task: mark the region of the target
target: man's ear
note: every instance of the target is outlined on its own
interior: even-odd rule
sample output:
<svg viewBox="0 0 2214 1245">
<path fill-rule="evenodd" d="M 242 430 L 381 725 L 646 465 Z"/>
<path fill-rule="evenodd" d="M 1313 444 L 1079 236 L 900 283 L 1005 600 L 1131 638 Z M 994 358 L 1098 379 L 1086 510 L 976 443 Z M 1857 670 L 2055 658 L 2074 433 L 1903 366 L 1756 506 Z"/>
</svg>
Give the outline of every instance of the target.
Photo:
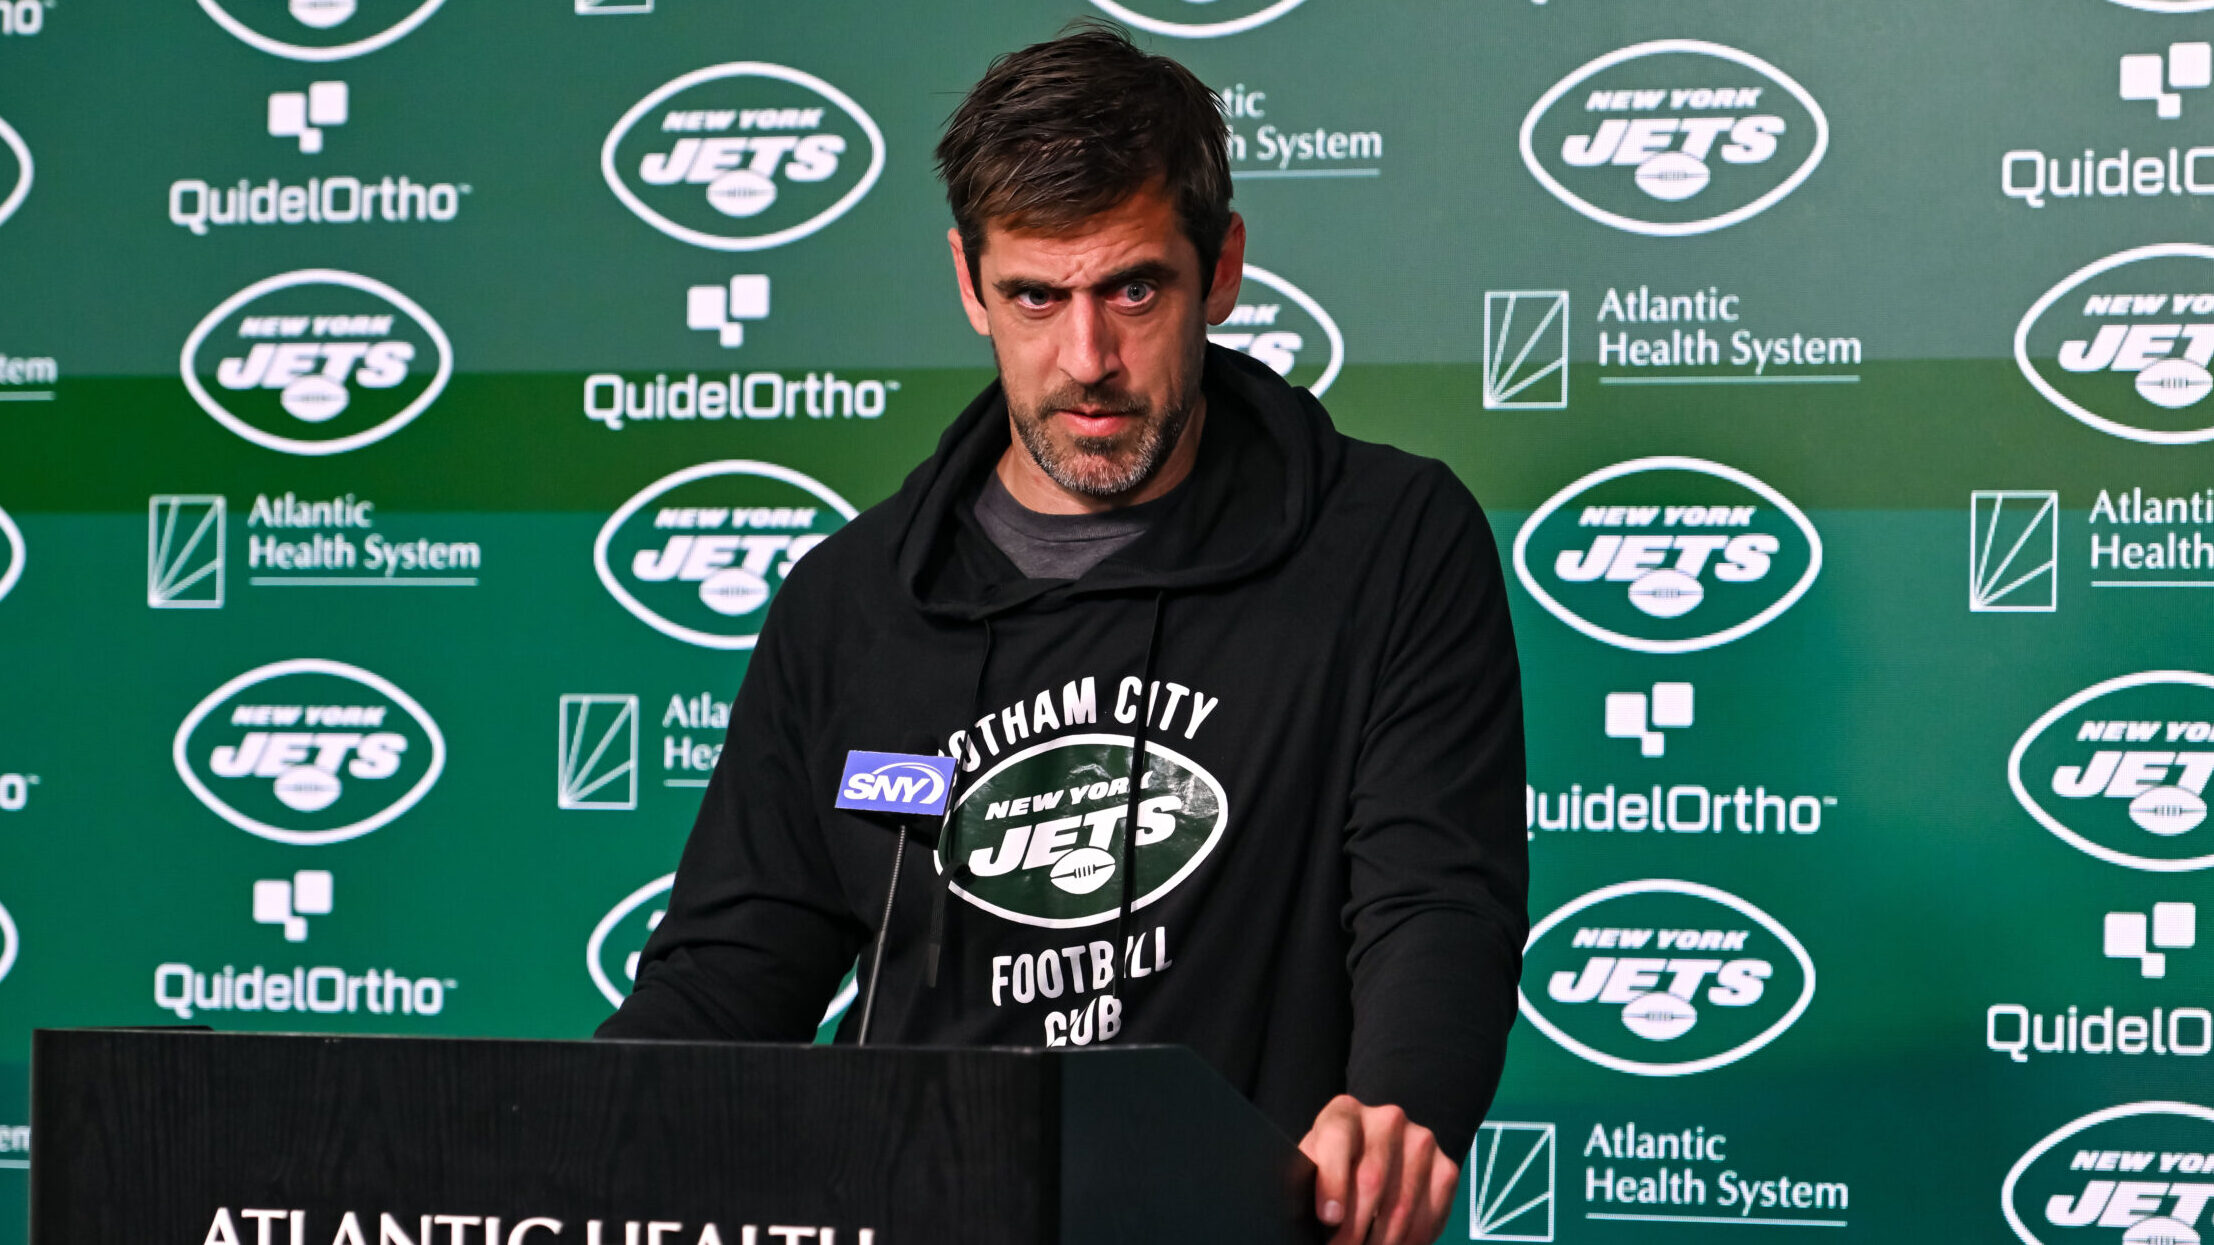
<svg viewBox="0 0 2214 1245">
<path fill-rule="evenodd" d="M 1214 268 L 1212 281 L 1206 299 L 1207 322 L 1211 324 L 1222 324 L 1235 308 L 1240 290 L 1244 260 L 1246 233 L 1242 217 L 1233 212 Z"/>
<path fill-rule="evenodd" d="M 990 333 L 988 316 L 972 280 L 972 273 L 958 227 L 949 229 L 947 236 L 956 273 L 958 287 L 964 310 L 975 332 L 988 337 Z"/>
</svg>

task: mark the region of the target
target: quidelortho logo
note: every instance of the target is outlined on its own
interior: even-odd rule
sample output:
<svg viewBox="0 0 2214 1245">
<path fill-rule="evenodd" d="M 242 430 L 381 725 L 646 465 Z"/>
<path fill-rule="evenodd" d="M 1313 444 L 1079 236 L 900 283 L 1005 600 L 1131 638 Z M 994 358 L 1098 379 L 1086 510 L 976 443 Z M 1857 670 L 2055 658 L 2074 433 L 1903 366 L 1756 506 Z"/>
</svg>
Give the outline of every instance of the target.
<svg viewBox="0 0 2214 1245">
<path fill-rule="evenodd" d="M 304 942 L 309 932 L 308 916 L 328 916 L 334 911 L 334 877 L 328 870 L 299 870 L 289 878 L 256 880 L 252 892 L 252 910 L 255 923 L 280 927 L 287 942 Z"/>
<path fill-rule="evenodd" d="M 1267 23 L 1298 7 L 1304 0 L 1092 0 L 1096 6 L 1118 20 L 1151 33 L 1178 37 L 1205 38 L 1233 35 Z"/>
<path fill-rule="evenodd" d="M 380 281 L 338 270 L 307 268 L 258 281 L 223 301 L 191 331 L 180 354 L 181 377 L 195 401 L 224 427 L 258 445 L 296 455 L 319 456 L 354 450 L 394 434 L 435 402 L 453 372 L 453 353 L 443 329 L 415 301 Z"/>
<path fill-rule="evenodd" d="M 0 599 L 4 599 L 20 579 L 27 559 L 26 548 L 20 529 L 4 509 L 0 509 Z"/>
<path fill-rule="evenodd" d="M 1698 40 L 1659 40 L 1626 47 L 1592 60 L 1563 78 L 1537 101 L 1522 123 L 1520 144 L 1525 164 L 1541 185 L 1576 211 L 1605 225 L 1648 236 L 1685 236 L 1730 226 L 1759 213 L 1797 189 L 1818 165 L 1828 145 L 1828 122 L 1820 106 L 1804 88 L 1770 63 L 1737 49 Z"/>
<path fill-rule="evenodd" d="M 2108 256 L 2074 272 L 2034 302 L 2016 329 L 2015 358 L 2023 374 L 2044 398 L 2083 423 L 2111 435 L 2153 444 L 2191 444 L 2214 439 L 2214 404 L 2203 404 L 2214 383 L 2214 247 L 2186 242 L 2138 247 Z"/>
<path fill-rule="evenodd" d="M 268 96 L 267 129 L 270 136 L 294 140 L 301 154 L 315 154 L 323 150 L 324 130 L 346 125 L 350 114 L 348 85 L 342 81 L 318 81 L 299 91 L 277 91 Z"/>
<path fill-rule="evenodd" d="M 766 607 L 802 556 L 858 513 L 849 503 L 818 481 L 791 469 L 764 462 L 729 460 L 696 465 L 655 481 L 619 508 L 602 527 L 594 546 L 595 565 L 603 585 L 623 607 L 661 633 L 703 647 L 730 650 L 753 648 L 766 615 Z"/>
<path fill-rule="evenodd" d="M 972 905 L 1005 919 L 1042 928 L 1077 928 L 1114 919 L 1124 889 L 1116 877 L 1129 805 L 1132 738 L 1121 735 L 1088 733 L 1063 737 L 1016 752 L 993 767 L 961 794 L 937 855 L 938 871 L 947 872 L 949 854 L 958 853 L 963 868 L 955 873 L 950 888 Z M 1133 911 L 1163 898 L 1201 866 L 1220 840 L 1229 820 L 1223 787 L 1203 767 L 1154 741 L 1148 743 L 1137 808 L 1137 834 L 1128 853 L 1136 868 Z"/>
<path fill-rule="evenodd" d="M 0 119 L 0 160 L 0 223 L 5 223 L 20 206 L 29 193 L 33 179 L 33 161 L 28 147 L 16 130 L 4 120 Z"/>
<path fill-rule="evenodd" d="M 709 66 L 672 80 L 637 102 L 615 125 L 603 143 L 601 165 L 607 183 L 624 205 L 653 227 L 681 241 L 722 251 L 750 251 L 775 247 L 808 236 L 842 216 L 873 188 L 884 164 L 885 144 L 877 124 L 856 102 L 828 82 L 797 69 L 758 61 Z"/>
<path fill-rule="evenodd" d="M 1546 608 L 1569 626 L 1604 643 L 1642 653 L 1684 653 L 1726 644 L 1763 626 L 1798 602 L 1820 573 L 1821 537 L 1802 511 L 1776 490 L 1741 470 L 1705 460 L 1665 456 L 1626 461 L 1594 472 L 1567 486 L 1532 513 L 1517 534 L 1512 556 L 1522 585 Z"/>
<path fill-rule="evenodd" d="M 201 7 L 226 31 L 258 50 L 296 61 L 323 62 L 342 60 L 377 50 L 407 35 L 431 16 L 445 0 L 200 0 Z"/>
<path fill-rule="evenodd" d="M 2214 1193 L 2214 1108 L 2181 1102 L 2143 1101 L 2092 1112 L 2066 1124 L 2033 1145 L 2011 1167 L 2002 1186 L 2001 1200 L 2004 1216 L 2024 1245 L 2199 1245 L 2201 1220 Z"/>
<path fill-rule="evenodd" d="M 1602 1067 L 1642 1076 L 1673 1076 L 1702 1072 L 1735 1062 L 1771 1043 L 1804 1013 L 1815 993 L 1815 965 L 1804 948 L 1782 924 L 1747 901 L 1715 888 L 1687 881 L 1648 879 L 1607 886 L 1569 902 L 1533 927 L 1526 947 L 1520 1010 L 1542 1032 L 1569 1051 Z"/>
<path fill-rule="evenodd" d="M 252 669 L 219 687 L 187 713 L 173 740 L 173 759 L 179 775 L 200 801 L 237 828 L 273 841 L 312 846 L 339 842 L 373 832 L 411 809 L 437 781 L 445 761 L 445 742 L 437 725 L 423 707 L 390 681 L 359 667 L 322 659 L 293 659 Z"/>
<path fill-rule="evenodd" d="M 1286 279 L 1249 264 L 1244 267 L 1240 298 L 1225 322 L 1208 330 L 1209 341 L 1245 354 L 1267 365 L 1293 385 L 1305 387 L 1318 396 L 1326 392 L 1343 366 L 1344 344 L 1339 328 L 1321 305 Z"/>
<path fill-rule="evenodd" d="M 2104 681 L 2071 696 L 2036 720 L 2017 741 L 2009 757 L 2009 782 L 2019 802 L 2040 824 L 2069 844 L 2099 859 L 2148 872 L 2183 872 L 2214 866 L 2214 830 L 2203 829 L 2207 816 L 2206 787 L 2214 772 L 2214 676 L 2186 671 L 2149 671 Z"/>
</svg>

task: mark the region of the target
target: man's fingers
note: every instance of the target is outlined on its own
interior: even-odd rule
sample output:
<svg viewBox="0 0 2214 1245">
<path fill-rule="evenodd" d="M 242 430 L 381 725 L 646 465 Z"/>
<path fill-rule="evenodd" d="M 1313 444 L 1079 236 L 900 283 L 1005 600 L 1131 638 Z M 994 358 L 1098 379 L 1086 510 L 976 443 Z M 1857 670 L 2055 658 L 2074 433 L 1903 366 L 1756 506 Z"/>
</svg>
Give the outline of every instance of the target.
<svg viewBox="0 0 2214 1245">
<path fill-rule="evenodd" d="M 1352 1213 L 1346 1226 L 1358 1230 L 1349 1242 L 1376 1242 L 1382 1240 L 1375 1229 L 1387 1227 L 1389 1210 L 1396 1201 L 1403 1166 L 1402 1141 L 1407 1126 L 1404 1112 L 1395 1106 L 1362 1109 L 1363 1154 L 1356 1172 Z"/>
<path fill-rule="evenodd" d="M 1299 1146 L 1301 1150 L 1317 1167 L 1315 1206 L 1317 1218 L 1327 1226 L 1342 1227 L 1349 1217 L 1354 1171 L 1361 1157 L 1363 1139 L 1357 1106 L 1343 1096 L 1326 1107 Z M 1359 1239 L 1341 1230 L 1333 1235 L 1332 1245 L 1351 1245 Z"/>
<path fill-rule="evenodd" d="M 1399 1172 L 1386 1191 L 1387 1195 L 1380 1207 L 1369 1239 L 1376 1245 L 1410 1245 L 1419 1240 L 1422 1245 L 1429 1245 L 1431 1236 L 1420 1234 L 1427 1218 L 1425 1214 L 1431 1169 L 1438 1155 L 1434 1137 L 1426 1128 L 1410 1123 L 1401 1123 Z"/>
<path fill-rule="evenodd" d="M 1456 1163 L 1440 1153 L 1431 1168 L 1430 1185 L 1425 1197 L 1426 1226 L 1422 1230 L 1423 1234 L 1412 1235 L 1410 1239 L 1427 1245 L 1436 1239 L 1449 1219 L 1452 1202 L 1458 1187 L 1460 1172 Z"/>
</svg>

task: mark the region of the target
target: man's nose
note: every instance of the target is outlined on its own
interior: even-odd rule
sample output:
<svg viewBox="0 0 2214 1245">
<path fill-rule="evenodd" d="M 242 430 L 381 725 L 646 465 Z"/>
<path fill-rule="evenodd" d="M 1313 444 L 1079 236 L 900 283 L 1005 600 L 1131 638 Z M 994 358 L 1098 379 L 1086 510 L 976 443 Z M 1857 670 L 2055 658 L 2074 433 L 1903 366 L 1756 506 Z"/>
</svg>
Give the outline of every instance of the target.
<svg viewBox="0 0 2214 1245">
<path fill-rule="evenodd" d="M 1072 380 L 1081 385 L 1096 385 L 1112 379 L 1121 369 L 1115 326 L 1101 300 L 1086 295 L 1071 299 L 1066 317 L 1059 361 L 1060 369 Z"/>
</svg>

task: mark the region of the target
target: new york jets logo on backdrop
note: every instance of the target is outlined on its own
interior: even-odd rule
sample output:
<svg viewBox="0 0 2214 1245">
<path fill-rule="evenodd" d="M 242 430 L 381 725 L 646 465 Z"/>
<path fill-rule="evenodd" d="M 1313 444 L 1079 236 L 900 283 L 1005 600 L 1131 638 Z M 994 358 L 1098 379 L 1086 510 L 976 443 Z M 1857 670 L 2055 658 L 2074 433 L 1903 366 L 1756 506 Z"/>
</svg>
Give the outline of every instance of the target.
<svg viewBox="0 0 2214 1245">
<path fill-rule="evenodd" d="M 0 510 L 0 599 L 4 599 L 21 577 L 26 559 L 25 545 L 19 528 L 5 510 Z"/>
<path fill-rule="evenodd" d="M 19 936 L 14 921 L 4 906 L 0 906 L 0 980 L 4 980 L 14 965 L 18 952 Z"/>
<path fill-rule="evenodd" d="M 15 213 L 29 193 L 33 178 L 33 162 L 28 146 L 12 126 L 0 118 L 0 223 L 4 223 Z"/>
<path fill-rule="evenodd" d="M 730 650 L 753 648 L 773 596 L 803 556 L 858 512 L 842 497 L 803 473 L 765 462 L 730 460 L 697 465 L 659 479 L 626 502 L 604 524 L 594 545 L 594 564 L 605 588 L 628 612 L 667 636 L 705 647 Z"/>
<path fill-rule="evenodd" d="M 1577 1056 L 1613 1070 L 1647 1076 L 1672 1076 L 1702 1072 L 1738 1061 L 1774 1041 L 1806 1011 L 1815 991 L 1815 965 L 1802 945 L 1782 924 L 1741 897 L 1686 880 L 1648 879 L 1617 884 L 1588 893 L 1556 910 L 1531 930 L 1519 995 L 1521 1013 L 1550 1038 Z"/>
<path fill-rule="evenodd" d="M 353 450 L 388 437 L 420 415 L 440 396 L 453 370 L 452 347 L 442 328 L 414 301 L 385 283 L 349 272 L 313 268 L 286 273 L 254 283 L 220 303 L 188 335 L 179 358 L 183 381 L 196 402 L 223 426 L 260 446 L 298 455 L 321 456 Z"/>
<path fill-rule="evenodd" d="M 1343 365 L 1344 343 L 1338 327 L 1322 306 L 1293 284 L 1274 273 L 1248 264 L 1242 270 L 1243 281 L 1238 301 L 1224 322 L 1207 330 L 1210 342 L 1237 350 L 1269 366 L 1292 385 L 1305 387 L 1318 396 L 1326 392 Z"/>
<path fill-rule="evenodd" d="M 1097 7 L 1119 20 L 1151 33 L 1179 37 L 1207 38 L 1236 34 L 1270 22 L 1297 7 L 1304 0 L 1092 0 Z"/>
<path fill-rule="evenodd" d="M 2153 444 L 2190 444 L 2214 439 L 2214 403 L 2206 403 L 2214 382 L 2214 247 L 2184 242 L 2139 247 L 2105 257 L 2070 274 L 2035 302 L 2016 328 L 2015 357 L 2020 370 L 2043 397 L 2077 420 L 2111 435 Z"/>
<path fill-rule="evenodd" d="M 1730 226 L 1760 213 L 1797 189 L 1818 165 L 1828 145 L 1828 121 L 1812 95 L 1774 65 L 1742 51 L 1710 42 L 1676 39 L 1641 43 L 1606 54 L 1578 68 L 1547 91 L 1530 110 L 1521 126 L 1520 147 L 1527 168 L 1548 191 L 1588 218 L 1635 234 L 1682 237 Z"/>
<path fill-rule="evenodd" d="M 2140 1101 L 2093 1112 L 2068 1123 L 2040 1140 L 2016 1161 L 2005 1178 L 2001 1198 L 2005 1218 L 2024 1245 L 2199 1245 L 2209 1203 L 2214 1200 L 2214 1108 L 2181 1102 Z"/>
<path fill-rule="evenodd" d="M 874 187 L 884 163 L 884 139 L 874 120 L 850 97 L 823 79 L 793 68 L 757 61 L 704 67 L 662 85 L 627 111 L 609 133 L 602 147 L 602 174 L 623 205 L 661 232 L 691 244 L 727 252 L 773 248 L 810 235 L 843 215 Z"/>
<path fill-rule="evenodd" d="M 388 680 L 359 667 L 324 659 L 293 659 L 249 670 L 214 690 L 185 716 L 173 740 L 173 759 L 180 777 L 202 803 L 238 828 L 269 840 L 298 845 L 323 845 L 351 839 L 379 829 L 412 808 L 437 781 L 445 761 L 445 741 L 436 723 L 418 702 Z"/>
<path fill-rule="evenodd" d="M 2016 743 L 2009 757 L 2009 782 L 2019 802 L 2042 826 L 2081 851 L 2110 862 L 2153 872 L 2190 871 L 2214 866 L 2214 829 L 2206 829 L 2206 788 L 2214 773 L 2214 676 L 2186 671 L 2149 671 L 2108 680 L 2069 697 L 2035 721 Z"/>
<path fill-rule="evenodd" d="M 261 51 L 298 61 L 321 62 L 343 60 L 382 48 L 411 32 L 439 9 L 444 0 L 200 0 L 201 7 L 226 31 Z"/>
<path fill-rule="evenodd" d="M 1821 538 L 1803 512 L 1779 492 L 1744 471 L 1701 459 L 1657 456 L 1619 463 L 1584 476 L 1543 503 L 1522 525 L 1513 548 L 1514 566 L 1524 587 L 1554 615 L 1586 635 L 1618 647 L 1657 654 L 1696 651 L 1733 641 L 1773 620 L 1803 596 L 1820 572 Z"/>
<path fill-rule="evenodd" d="M 2193 13 L 2214 10 L 2214 0 L 2109 0 L 2109 2 L 2133 9 L 2159 13 Z"/>
<path fill-rule="evenodd" d="M 620 901 L 596 925 L 587 941 L 586 956 L 587 970 L 596 988 L 611 1006 L 619 1007 L 634 986 L 641 954 L 649 935 L 658 927 L 666 912 L 667 897 L 673 886 L 674 874 L 667 874 L 643 885 Z"/>
<path fill-rule="evenodd" d="M 1045 928 L 1076 928 L 1112 919 L 1123 897 L 1117 875 L 1128 814 L 1131 736 L 1081 733 L 1027 748 L 998 763 L 960 797 L 936 863 L 945 872 L 948 850 L 958 853 L 966 871 L 957 875 L 951 889 L 976 907 L 1012 921 Z M 1226 796 L 1212 774 L 1180 754 L 1150 741 L 1137 809 L 1137 832 L 1130 855 L 1136 866 L 1133 906 L 1141 909 L 1163 897 L 1197 870 L 1220 840 L 1229 818 Z"/>
</svg>

